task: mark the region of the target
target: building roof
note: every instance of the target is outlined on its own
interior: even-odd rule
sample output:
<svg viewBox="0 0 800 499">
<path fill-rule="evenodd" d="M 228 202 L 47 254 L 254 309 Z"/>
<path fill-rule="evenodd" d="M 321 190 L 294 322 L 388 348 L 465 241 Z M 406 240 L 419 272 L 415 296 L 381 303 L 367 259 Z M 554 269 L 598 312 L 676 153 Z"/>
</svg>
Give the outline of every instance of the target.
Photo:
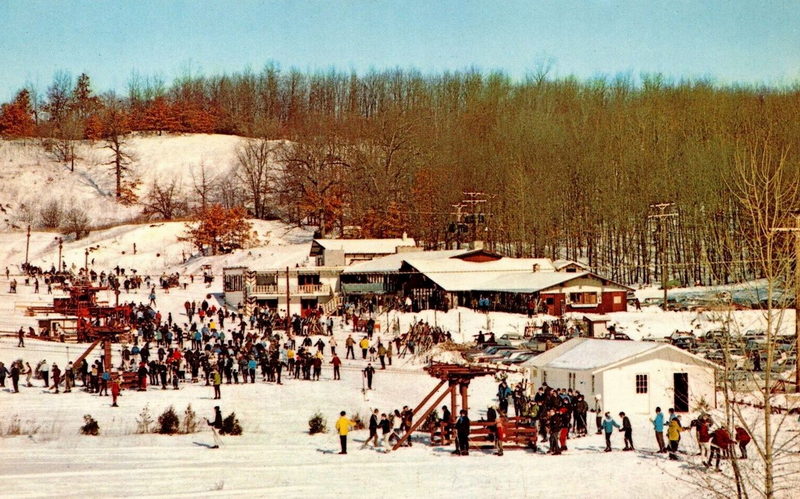
<svg viewBox="0 0 800 499">
<path fill-rule="evenodd" d="M 572 260 L 560 259 L 552 262 L 552 263 L 556 270 L 561 270 L 561 269 L 570 265 L 574 265 L 584 270 L 588 270 L 588 266 L 582 263 Z"/>
<path fill-rule="evenodd" d="M 300 266 L 304 267 L 310 264 L 308 253 L 310 244 L 308 243 L 277 246 L 267 246 L 236 250 L 230 254 L 218 257 L 223 269 L 246 268 L 252 270 L 282 269 L 288 266 L 294 268 Z"/>
<path fill-rule="evenodd" d="M 591 338 L 574 338 L 525 362 L 522 366 L 529 367 L 574 370 L 581 370 L 595 372 L 604 370 L 626 361 L 632 360 L 642 355 L 653 353 L 660 350 L 670 350 L 678 353 L 692 363 L 699 363 L 715 368 L 714 364 L 700 357 L 670 345 L 655 342 L 606 340 Z"/>
<path fill-rule="evenodd" d="M 466 250 L 443 250 L 439 251 L 413 251 L 397 253 L 375 258 L 371 260 L 357 263 L 346 268 L 343 273 L 345 274 L 360 273 L 371 273 L 394 272 L 399 271 L 405 261 L 410 258 L 419 259 L 427 259 L 448 258 L 464 254 Z"/>
<path fill-rule="evenodd" d="M 343 250 L 345 254 L 391 254 L 396 253 L 398 247 L 412 247 L 416 246 L 415 240 L 411 238 L 396 238 L 392 239 L 314 239 L 313 244 L 318 246 L 326 250 Z"/>
</svg>

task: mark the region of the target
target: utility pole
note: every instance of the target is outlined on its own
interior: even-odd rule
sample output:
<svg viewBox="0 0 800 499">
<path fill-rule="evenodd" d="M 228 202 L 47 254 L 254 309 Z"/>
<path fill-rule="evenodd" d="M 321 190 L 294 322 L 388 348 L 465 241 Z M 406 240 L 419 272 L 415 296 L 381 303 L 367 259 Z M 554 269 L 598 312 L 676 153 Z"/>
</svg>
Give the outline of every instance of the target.
<svg viewBox="0 0 800 499">
<path fill-rule="evenodd" d="M 772 230 L 778 232 L 790 232 L 794 234 L 795 238 L 795 254 L 794 277 L 794 297 L 795 319 L 795 349 L 796 355 L 800 354 L 800 212 L 795 212 L 794 217 L 795 227 L 787 227 L 773 228 Z M 796 361 L 795 378 L 795 388 L 796 392 L 800 392 L 800 365 Z"/>
<path fill-rule="evenodd" d="M 462 211 L 465 206 L 463 203 L 459 203 L 451 205 L 455 210 L 455 212 L 451 212 L 450 214 L 455 217 L 455 223 L 451 224 L 453 225 L 456 239 L 456 245 L 455 249 L 460 249 L 460 236 L 462 224 Z"/>
<path fill-rule="evenodd" d="M 57 272 L 59 273 L 63 270 L 61 261 L 62 259 L 62 254 L 63 238 L 58 236 L 54 238 L 58 243 L 58 257 Z"/>
<path fill-rule="evenodd" d="M 486 221 L 488 214 L 477 209 L 488 201 L 487 196 L 484 192 L 478 191 L 462 191 L 463 199 L 458 203 L 451 205 L 455 210 L 449 214 L 454 217 L 455 221 L 450 223 L 456 235 L 456 247 L 460 247 L 460 234 L 467 231 L 471 225 L 471 240 L 474 244 L 478 239 L 477 233 L 478 229 L 478 225 L 486 225 Z M 470 209 L 465 213 L 466 208 Z"/>
<path fill-rule="evenodd" d="M 477 235 L 477 227 L 479 220 L 479 214 L 476 209 L 478 206 L 487 202 L 484 192 L 467 191 L 463 192 L 464 197 L 462 204 L 471 207 L 471 215 L 470 213 L 472 229 L 472 241 L 474 242 L 478 240 Z M 481 213 L 484 217 L 485 222 L 485 215 Z"/>
<path fill-rule="evenodd" d="M 27 227 L 26 245 L 25 262 L 25 268 L 27 274 L 29 263 L 29 247 L 31 232 L 31 228 L 30 223 Z"/>
<path fill-rule="evenodd" d="M 287 336 L 289 331 L 290 321 L 290 305 L 291 301 L 290 290 L 290 271 L 288 265 L 286 268 L 286 293 L 287 311 L 286 324 Z"/>
<path fill-rule="evenodd" d="M 665 221 L 670 218 L 677 217 L 677 213 L 667 210 L 675 204 L 669 201 L 668 203 L 659 203 L 650 205 L 651 213 L 648 217 L 649 220 L 656 220 L 660 240 L 659 249 L 661 269 L 661 277 L 663 293 L 663 300 L 662 307 L 665 312 L 667 309 L 667 296 L 668 292 L 667 288 L 669 271 L 667 245 L 668 241 Z"/>
</svg>

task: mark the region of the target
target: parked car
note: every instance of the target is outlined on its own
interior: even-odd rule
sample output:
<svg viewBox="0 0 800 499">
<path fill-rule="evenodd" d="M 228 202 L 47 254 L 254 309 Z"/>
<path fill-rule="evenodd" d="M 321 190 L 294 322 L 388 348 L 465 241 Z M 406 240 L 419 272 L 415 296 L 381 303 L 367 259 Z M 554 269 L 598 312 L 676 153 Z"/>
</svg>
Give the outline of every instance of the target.
<svg viewBox="0 0 800 499">
<path fill-rule="evenodd" d="M 469 361 L 474 362 L 480 361 L 481 358 L 486 358 L 495 355 L 499 352 L 509 350 L 514 350 L 514 347 L 495 345 L 494 346 L 490 346 L 485 349 L 474 352 L 468 352 L 464 354 L 465 359 Z"/>
<path fill-rule="evenodd" d="M 679 336 L 681 337 L 676 337 L 671 340 L 671 344 L 678 348 L 683 349 L 689 351 L 693 351 L 698 347 L 696 339 L 692 336 Z"/>
<path fill-rule="evenodd" d="M 507 333 L 499 337 L 496 341 L 496 345 L 507 346 L 512 346 L 523 342 L 526 340 L 522 334 L 514 333 Z"/>
<path fill-rule="evenodd" d="M 766 338 L 766 331 L 762 329 L 754 329 L 745 331 L 744 338 L 748 340 L 751 339 L 761 339 Z"/>
<path fill-rule="evenodd" d="M 503 365 L 516 365 L 521 364 L 534 357 L 539 354 L 537 352 L 527 351 L 518 355 L 512 356 L 502 361 Z"/>
<path fill-rule="evenodd" d="M 512 348 L 511 349 L 499 350 L 493 354 L 481 355 L 476 356 L 474 362 L 487 363 L 498 363 L 512 355 L 516 350 Z"/>
<path fill-rule="evenodd" d="M 548 343 L 549 342 L 554 345 L 561 343 L 561 341 L 559 337 L 549 334 L 540 334 L 531 338 L 527 341 L 518 345 L 518 347 L 532 350 L 537 352 L 541 352 L 545 351 Z"/>
<path fill-rule="evenodd" d="M 668 337 L 657 337 L 650 335 L 649 335 L 642 338 L 641 341 L 646 341 L 664 343 L 670 343 L 670 338 Z"/>
</svg>

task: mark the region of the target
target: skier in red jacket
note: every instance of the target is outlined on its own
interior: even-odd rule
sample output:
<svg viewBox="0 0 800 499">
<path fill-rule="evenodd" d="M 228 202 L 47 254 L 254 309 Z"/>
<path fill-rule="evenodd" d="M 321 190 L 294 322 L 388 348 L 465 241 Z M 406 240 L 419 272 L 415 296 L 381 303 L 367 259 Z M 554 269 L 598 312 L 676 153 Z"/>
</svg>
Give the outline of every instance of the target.
<svg viewBox="0 0 800 499">
<path fill-rule="evenodd" d="M 719 465 L 721 454 L 723 453 L 727 454 L 730 447 L 733 442 L 732 441 L 728 430 L 723 427 L 720 427 L 714 431 L 711 436 L 711 451 L 709 457 L 708 462 L 704 463 L 706 467 L 710 467 L 712 459 L 716 456 L 715 470 L 720 471 Z"/>
<path fill-rule="evenodd" d="M 751 440 L 751 436 L 749 434 L 744 428 L 740 427 L 736 427 L 735 431 L 736 439 L 738 443 L 741 454 L 741 459 L 747 459 L 747 454 L 746 447 Z"/>
</svg>

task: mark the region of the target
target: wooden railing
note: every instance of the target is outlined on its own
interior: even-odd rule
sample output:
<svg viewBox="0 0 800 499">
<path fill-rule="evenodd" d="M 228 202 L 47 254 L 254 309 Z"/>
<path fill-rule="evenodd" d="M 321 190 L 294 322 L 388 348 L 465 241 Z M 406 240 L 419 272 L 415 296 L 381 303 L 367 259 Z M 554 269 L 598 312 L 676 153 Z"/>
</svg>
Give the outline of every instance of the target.
<svg viewBox="0 0 800 499">
<path fill-rule="evenodd" d="M 329 284 L 308 284 L 291 287 L 289 292 L 293 295 L 328 295 L 332 292 Z M 282 295 L 286 293 L 286 287 L 277 285 L 257 285 L 253 287 L 253 294 L 269 294 Z"/>
</svg>

